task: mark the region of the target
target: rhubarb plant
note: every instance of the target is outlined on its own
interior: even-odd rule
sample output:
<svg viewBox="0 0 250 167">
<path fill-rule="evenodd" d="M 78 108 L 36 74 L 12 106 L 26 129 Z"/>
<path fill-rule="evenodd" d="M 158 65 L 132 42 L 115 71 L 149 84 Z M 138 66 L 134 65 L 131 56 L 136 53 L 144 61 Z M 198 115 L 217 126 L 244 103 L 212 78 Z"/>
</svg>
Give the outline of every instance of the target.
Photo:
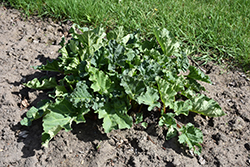
<svg viewBox="0 0 250 167">
<path fill-rule="evenodd" d="M 160 29 L 156 28 L 152 31 L 152 35 L 146 40 L 136 33 L 125 35 L 122 26 L 106 34 L 105 30 L 101 27 L 93 29 L 79 27 L 78 25 L 73 25 L 70 31 L 72 38 L 67 42 L 62 37 L 61 47 L 59 51 L 60 54 L 58 58 L 34 68 L 43 71 L 47 71 L 58 72 L 59 75 L 50 78 L 34 79 L 24 85 L 33 89 L 47 89 L 52 90 L 49 95 L 50 99 L 43 100 L 38 103 L 36 107 L 31 107 L 26 116 L 21 122 L 22 125 L 30 126 L 32 122 L 37 119 L 42 118 L 43 122 L 42 144 L 47 147 L 49 142 L 60 130 L 70 131 L 72 122 L 81 123 L 86 123 L 85 117 L 92 114 L 97 114 L 99 119 L 103 121 L 104 132 L 108 133 L 115 129 L 131 128 L 134 123 L 141 123 L 145 127 L 148 125 L 143 121 L 143 117 L 147 111 L 161 112 L 161 116 L 159 119 L 159 125 L 168 127 L 168 131 L 166 135 L 166 139 L 178 136 L 180 143 L 186 145 L 198 154 L 201 152 L 201 145 L 203 138 L 202 132 L 191 123 L 180 127 L 177 122 L 175 117 L 181 114 L 188 116 L 189 112 L 194 112 L 205 116 L 216 117 L 225 115 L 217 102 L 200 93 L 206 89 L 196 81 L 211 83 L 209 77 L 196 67 L 190 65 L 186 51 L 182 48 L 180 43 L 176 42 L 170 37 L 169 32 L 165 29 Z M 141 110 L 142 106 L 146 106 L 147 110 Z"/>
</svg>

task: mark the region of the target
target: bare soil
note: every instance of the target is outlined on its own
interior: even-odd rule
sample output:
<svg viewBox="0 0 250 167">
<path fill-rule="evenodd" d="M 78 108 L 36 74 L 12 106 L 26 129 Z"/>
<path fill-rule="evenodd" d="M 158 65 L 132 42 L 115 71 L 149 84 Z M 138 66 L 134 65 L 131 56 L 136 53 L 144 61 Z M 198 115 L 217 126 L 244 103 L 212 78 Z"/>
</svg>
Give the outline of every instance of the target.
<svg viewBox="0 0 250 167">
<path fill-rule="evenodd" d="M 49 19 L 42 20 L 35 17 L 24 19 L 17 10 L 0 7 L 0 125 L 0 166 L 3 167 L 61 167 L 92 166 L 90 167 L 106 166 L 165 167 L 163 166 L 190 167 L 196 167 L 200 166 L 209 167 L 215 166 L 219 167 L 240 166 L 245 167 L 250 165 L 250 92 L 249 79 L 242 73 L 236 70 L 225 70 L 211 63 L 202 67 L 210 77 L 214 84 L 203 84 L 207 90 L 206 95 L 216 100 L 221 106 L 227 115 L 219 118 L 209 118 L 195 114 L 191 114 L 188 118 L 184 119 L 180 118 L 183 123 L 191 122 L 201 129 L 204 134 L 203 152 L 200 156 L 194 155 L 184 147 L 178 144 L 176 137 L 168 141 L 165 141 L 166 129 L 158 126 L 155 120 L 157 120 L 153 113 L 149 113 L 148 119 L 150 124 L 147 129 L 137 126 L 127 130 L 115 130 L 108 134 L 104 134 L 101 126 L 101 121 L 91 120 L 87 120 L 86 124 L 73 125 L 73 130 L 70 132 L 61 131 L 49 144 L 49 148 L 45 148 L 41 146 L 42 123 L 41 119 L 36 121 L 29 127 L 21 126 L 19 122 L 30 107 L 35 105 L 41 99 L 46 98 L 46 92 L 33 90 L 25 88 L 22 84 L 36 77 L 39 78 L 45 75 L 51 75 L 51 73 L 38 72 L 30 67 L 44 63 L 48 60 L 58 57 L 59 43 L 63 34 L 67 37 L 70 23 L 63 24 L 56 23 Z"/>
</svg>

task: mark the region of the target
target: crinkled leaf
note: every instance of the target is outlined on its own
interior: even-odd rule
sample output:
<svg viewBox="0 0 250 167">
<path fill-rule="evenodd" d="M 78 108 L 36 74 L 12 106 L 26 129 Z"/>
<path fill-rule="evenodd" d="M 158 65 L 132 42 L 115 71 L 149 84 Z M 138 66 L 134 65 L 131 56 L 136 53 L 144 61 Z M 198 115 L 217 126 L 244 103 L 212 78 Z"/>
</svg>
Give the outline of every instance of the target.
<svg viewBox="0 0 250 167">
<path fill-rule="evenodd" d="M 46 115 L 44 116 L 43 121 L 43 127 L 44 131 L 42 135 L 42 144 L 47 147 L 49 142 L 61 129 L 65 129 L 67 131 L 71 130 L 71 127 L 72 121 L 76 119 L 78 114 L 79 114 L 77 109 L 73 107 L 71 103 L 67 100 L 65 99 L 63 100 L 54 102 L 56 103 L 52 105 L 51 105 L 47 108 L 50 112 Z"/>
<path fill-rule="evenodd" d="M 93 56 L 92 56 L 90 61 L 93 66 L 99 69 L 101 69 L 106 66 L 107 66 L 108 62 L 108 60 L 105 55 L 108 54 L 104 47 L 101 47 L 99 50 L 95 51 Z"/>
<path fill-rule="evenodd" d="M 200 69 L 193 66 L 189 66 L 189 72 L 190 70 L 189 74 L 185 77 L 191 78 L 195 80 L 198 80 L 209 83 L 212 83 L 209 77 L 210 76 L 205 75 Z"/>
<path fill-rule="evenodd" d="M 90 75 L 89 80 L 93 82 L 91 86 L 91 87 L 94 91 L 95 92 L 99 92 L 101 94 L 108 94 L 112 83 L 111 84 L 111 79 L 110 81 L 109 76 L 102 71 L 98 70 L 95 71 L 95 72 Z"/>
<path fill-rule="evenodd" d="M 40 81 L 36 78 L 35 78 L 27 83 L 28 84 L 23 84 L 26 86 L 33 89 L 51 89 L 57 86 L 56 78 L 54 77 L 52 77 L 48 79 L 44 78 L 46 79 L 42 79 L 42 81 Z"/>
<path fill-rule="evenodd" d="M 217 117 L 225 115 L 224 111 L 221 108 L 217 102 L 212 99 L 211 99 L 204 95 L 198 94 L 197 96 L 192 98 L 191 100 L 193 104 L 193 107 L 191 111 L 193 112 L 207 116 L 213 117 Z"/>
<path fill-rule="evenodd" d="M 163 66 L 169 65 L 170 60 L 171 62 L 171 58 L 169 58 L 169 57 L 165 55 L 160 53 L 160 51 L 155 49 L 151 49 L 147 54 L 151 56 L 155 61 L 158 61 L 156 62 Z"/>
<path fill-rule="evenodd" d="M 182 133 L 181 134 L 178 141 L 182 144 L 187 144 L 189 148 L 189 149 L 193 149 L 196 154 L 200 154 L 201 152 L 201 148 L 200 143 L 204 142 L 203 141 L 203 135 L 201 130 L 197 128 L 195 128 L 193 124 L 189 123 L 185 126 L 183 126 L 178 130 Z M 195 148 L 198 147 L 198 150 Z"/>
<path fill-rule="evenodd" d="M 121 45 L 114 40 L 110 40 L 112 41 L 109 41 L 107 48 L 109 52 L 109 54 L 107 58 L 111 61 L 109 62 L 112 66 L 113 63 L 113 65 L 117 64 L 121 66 L 125 66 L 125 64 L 127 60 L 127 55 L 124 54 L 125 49 L 124 46 Z"/>
<path fill-rule="evenodd" d="M 159 126 L 163 126 L 164 125 L 168 127 L 174 125 L 172 126 L 177 126 L 176 123 L 175 118 L 174 120 L 175 114 L 173 113 L 165 113 L 167 114 L 162 114 L 162 116 L 159 121 Z"/>
<path fill-rule="evenodd" d="M 178 77 L 177 74 L 175 74 L 171 68 L 169 69 L 163 70 L 165 74 L 164 78 L 169 82 L 172 84 L 174 84 L 176 81 Z"/>
<path fill-rule="evenodd" d="M 66 48 L 66 45 L 64 46 L 57 51 L 60 53 L 61 53 L 60 61 L 61 60 L 60 64 L 64 64 L 63 61 L 64 63 L 65 59 L 69 58 L 69 56 L 68 52 Z M 58 65 L 59 67 L 59 64 Z"/>
<path fill-rule="evenodd" d="M 137 102 L 140 104 L 144 104 L 149 106 L 148 109 L 150 112 L 154 107 L 158 107 L 158 109 L 161 105 L 158 101 L 159 97 L 158 92 L 157 90 L 150 87 L 147 87 L 147 89 L 146 93 L 142 93 L 138 98 L 137 96 Z"/>
<path fill-rule="evenodd" d="M 155 81 L 155 77 L 160 75 L 164 75 L 163 74 L 161 71 L 161 66 L 157 63 L 153 61 L 147 60 L 144 61 L 139 65 L 137 69 L 138 69 L 140 73 L 139 76 L 141 76 L 143 79 L 144 83 L 149 84 L 151 83 L 149 82 L 153 82 Z"/>
<path fill-rule="evenodd" d="M 193 91 L 191 87 L 187 87 L 189 88 L 181 92 L 181 96 L 182 95 L 190 99 L 191 99 L 196 96 L 196 92 L 194 90 Z"/>
<path fill-rule="evenodd" d="M 79 81 L 81 80 L 80 77 L 72 75 L 66 75 L 64 78 L 65 81 L 70 85 L 74 85 Z"/>
<path fill-rule="evenodd" d="M 105 39 L 104 38 L 106 35 L 104 28 L 100 27 L 94 28 L 96 29 L 92 29 L 85 27 L 83 27 L 83 28 L 75 24 L 74 23 L 71 29 L 70 28 L 70 33 L 72 33 L 74 38 L 79 39 L 81 43 L 86 49 L 86 53 L 90 55 L 93 55 L 95 51 L 102 47 L 104 43 Z M 78 29 L 82 31 L 82 33 L 80 34 L 77 33 L 76 29 Z"/>
<path fill-rule="evenodd" d="M 177 124 L 174 118 L 175 114 L 173 113 L 165 113 L 167 114 L 162 114 L 162 116 L 159 121 L 159 126 L 164 126 L 164 124 L 167 128 L 168 126 L 168 131 L 166 135 L 166 139 L 168 140 L 176 136 L 177 136 L 178 132 L 177 134 L 178 130 L 177 132 Z"/>
<path fill-rule="evenodd" d="M 91 103 L 86 104 L 85 102 L 85 106 L 89 108 L 91 108 L 96 111 L 97 110 L 102 109 L 100 108 L 104 107 L 104 105 L 106 101 L 106 99 L 104 98 L 105 97 L 99 94 L 98 94 L 94 97 L 93 97 L 91 101 L 93 103 Z"/>
<path fill-rule="evenodd" d="M 182 76 L 182 75 L 178 77 L 175 81 L 172 87 L 174 91 L 175 90 L 177 92 L 179 92 L 185 90 L 185 84 L 186 82 L 184 76 Z"/>
<path fill-rule="evenodd" d="M 143 113 L 141 111 L 140 113 L 136 113 L 136 122 L 134 123 L 138 124 L 143 121 Z"/>
<path fill-rule="evenodd" d="M 186 115 L 184 116 L 188 116 L 189 112 L 190 109 L 191 111 L 192 107 L 192 103 L 190 99 L 189 100 L 183 101 L 175 101 L 173 111 L 174 109 L 174 111 L 177 116 L 181 114 Z"/>
<path fill-rule="evenodd" d="M 178 56 L 176 60 L 178 69 L 184 72 L 186 72 L 188 70 L 189 66 L 189 59 L 187 57 L 185 52 L 182 52 L 179 57 Z"/>
<path fill-rule="evenodd" d="M 165 55 L 170 56 L 177 52 L 178 52 L 178 50 L 180 46 L 180 44 L 178 43 L 174 43 L 171 38 L 168 30 L 164 28 L 161 30 L 157 28 L 154 29 L 154 34 L 156 38 L 156 39 L 160 45 L 162 50 Z"/>
<path fill-rule="evenodd" d="M 166 136 L 166 140 L 168 140 L 178 135 L 178 131 L 177 131 L 176 127 L 172 126 L 169 126 L 168 129 Z"/>
<path fill-rule="evenodd" d="M 78 108 L 78 107 L 81 108 L 84 106 L 86 106 L 86 103 L 90 103 L 91 99 L 93 98 L 91 94 L 89 93 L 88 88 L 89 90 L 88 86 L 87 86 L 85 81 L 79 81 L 76 85 L 76 87 L 69 97 L 71 102 L 72 102 L 74 106 Z"/>
<path fill-rule="evenodd" d="M 74 58 L 69 57 L 71 58 L 63 59 L 64 60 L 63 63 L 60 64 L 60 69 L 61 67 L 64 71 L 64 74 L 78 74 L 78 66 L 80 65 L 80 61 L 78 57 L 72 57 Z"/>
<path fill-rule="evenodd" d="M 55 89 L 55 96 L 57 97 L 62 96 L 60 97 L 66 96 L 68 91 L 67 90 L 65 87 L 66 86 L 64 86 L 59 85 L 55 87 L 56 91 Z"/>
<path fill-rule="evenodd" d="M 91 109 L 83 107 L 80 109 L 78 109 L 79 111 L 75 119 L 74 120 L 77 124 L 81 123 L 85 123 L 86 121 L 84 117 L 84 115 L 88 113 L 90 110 Z"/>
<path fill-rule="evenodd" d="M 50 62 L 47 60 L 47 64 L 45 65 L 38 66 L 34 66 L 33 68 L 38 70 L 47 71 L 60 72 L 61 70 L 60 71 L 59 67 L 58 63 L 59 65 L 59 60 L 54 60 Z"/>
<path fill-rule="evenodd" d="M 125 91 L 129 96 L 130 98 L 135 100 L 141 93 L 145 91 L 145 86 L 143 82 L 139 80 L 135 79 L 137 78 L 126 76 L 124 76 L 121 81 L 120 85 L 124 87 Z"/>
<path fill-rule="evenodd" d="M 68 131 L 72 129 L 68 127 L 70 127 L 72 120 L 72 118 L 68 116 L 65 116 L 62 114 L 54 112 L 52 112 L 48 114 L 43 118 L 43 127 L 44 131 L 42 135 L 42 146 L 43 144 L 46 148 L 47 147 L 49 142 L 60 130 L 64 128 Z"/>
<path fill-rule="evenodd" d="M 50 103 L 50 101 L 46 99 L 47 100 L 40 101 L 37 106 L 39 108 L 37 108 L 33 106 L 27 111 L 26 116 L 23 120 L 20 121 L 21 125 L 30 126 L 31 126 L 32 122 L 33 121 L 42 117 L 48 113 L 48 111 L 46 110 Z"/>
<path fill-rule="evenodd" d="M 120 42 L 124 44 L 125 45 L 127 44 L 130 38 L 130 34 L 129 34 L 125 36 L 124 32 L 124 28 L 125 27 L 121 26 L 119 27 L 113 31 L 108 33 L 107 36 L 108 40 L 115 40 L 120 43 Z"/>
<path fill-rule="evenodd" d="M 187 78 L 186 81 L 187 81 L 185 85 L 187 88 L 190 88 L 195 91 L 198 92 L 202 90 L 205 91 L 205 88 L 199 83 L 195 80 L 191 78 Z"/>
<path fill-rule="evenodd" d="M 114 129 L 118 129 L 130 128 L 132 127 L 133 121 L 132 117 L 127 114 L 128 106 L 127 102 L 128 103 L 126 99 L 115 99 L 115 98 L 111 100 L 111 102 L 105 104 L 103 108 L 98 110 L 98 117 L 99 119 L 103 118 L 103 126 L 105 133 L 108 133 Z"/>
<path fill-rule="evenodd" d="M 171 84 L 165 80 L 161 78 L 157 77 L 156 79 L 160 95 L 161 99 L 161 100 L 164 104 L 165 107 L 170 106 L 172 109 L 173 105 L 173 104 L 175 100 L 175 96 L 177 93 L 171 86 L 173 85 Z"/>
</svg>

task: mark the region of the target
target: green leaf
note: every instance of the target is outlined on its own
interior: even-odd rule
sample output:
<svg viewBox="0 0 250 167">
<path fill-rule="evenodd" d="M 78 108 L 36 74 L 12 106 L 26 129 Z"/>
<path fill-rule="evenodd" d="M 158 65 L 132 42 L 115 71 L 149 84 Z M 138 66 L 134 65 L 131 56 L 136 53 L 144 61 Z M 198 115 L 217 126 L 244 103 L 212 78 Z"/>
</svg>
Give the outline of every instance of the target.
<svg viewBox="0 0 250 167">
<path fill-rule="evenodd" d="M 88 113 L 90 110 L 91 109 L 87 108 L 84 107 L 80 109 L 79 110 L 78 114 L 74 120 L 76 123 L 77 124 L 81 123 L 85 123 L 86 121 L 84 117 L 84 115 Z"/>
<path fill-rule="evenodd" d="M 205 88 L 199 83 L 195 80 L 191 78 L 187 78 L 186 81 L 185 87 L 190 88 L 195 91 L 198 92 L 202 90 L 205 91 Z"/>
<path fill-rule="evenodd" d="M 141 111 L 140 113 L 136 113 L 136 122 L 134 123 L 138 124 L 143 121 L 143 113 Z"/>
<path fill-rule="evenodd" d="M 66 86 L 63 86 L 59 85 L 55 87 L 56 91 L 55 89 L 55 96 L 58 97 L 62 97 L 66 96 L 68 91 L 67 90 L 65 87 Z"/>
<path fill-rule="evenodd" d="M 51 105 L 47 108 L 50 112 L 46 115 L 44 116 L 43 121 L 43 127 L 44 131 L 42 135 L 42 144 L 46 147 L 47 147 L 49 142 L 61 129 L 65 129 L 66 131 L 70 131 L 72 122 L 74 120 L 79 116 L 79 111 L 75 108 L 72 105 L 68 100 L 64 99 L 63 100 L 57 101 L 56 100 L 55 104 Z"/>
<path fill-rule="evenodd" d="M 157 90 L 150 87 L 147 87 L 147 89 L 146 93 L 142 93 L 138 98 L 137 96 L 137 101 L 140 105 L 141 104 L 149 105 L 148 110 L 151 111 L 154 107 L 158 107 L 158 108 L 162 105 L 158 102 L 159 98 L 158 92 Z"/>
<path fill-rule="evenodd" d="M 144 129 L 146 129 L 148 125 L 148 123 L 144 122 L 142 122 L 141 125 Z"/>
<path fill-rule="evenodd" d="M 203 141 L 203 135 L 200 129 L 194 127 L 194 125 L 190 123 L 189 122 L 186 126 L 182 126 L 179 130 L 181 133 L 180 137 L 179 135 L 179 140 L 180 144 L 187 144 L 189 148 L 194 150 L 194 153 L 199 154 L 201 153 L 201 147 L 199 143 L 202 143 Z M 195 148 L 198 147 L 198 150 Z"/>
<path fill-rule="evenodd" d="M 79 40 L 85 49 L 86 50 L 86 54 L 91 55 L 93 55 L 95 51 L 102 47 L 105 43 L 105 38 L 104 38 L 106 35 L 104 28 L 100 27 L 94 28 L 96 29 L 92 29 L 85 27 L 80 27 L 79 25 L 73 24 L 72 28 L 70 29 L 70 33 L 72 33 L 74 38 L 79 39 Z M 76 33 L 76 29 L 78 29 L 82 31 L 82 33 L 80 34 Z"/>
<path fill-rule="evenodd" d="M 193 66 L 189 66 L 189 71 L 190 71 L 188 75 L 185 77 L 191 78 L 195 80 L 198 80 L 209 83 L 212 83 L 209 77 L 210 76 L 205 75 L 201 70 Z"/>
<path fill-rule="evenodd" d="M 185 89 L 185 84 L 186 82 L 184 76 L 183 77 L 182 75 L 178 77 L 173 84 L 172 89 L 173 87 L 173 91 L 174 90 L 177 92 L 184 91 Z"/>
<path fill-rule="evenodd" d="M 128 100 L 126 99 L 118 99 L 114 98 L 108 103 L 106 103 L 102 109 L 97 110 L 98 116 L 99 119 L 103 118 L 103 126 L 105 133 L 108 133 L 114 129 L 118 129 L 131 128 L 133 123 L 133 121 L 132 117 L 127 114 L 128 106 Z"/>
<path fill-rule="evenodd" d="M 166 107 L 170 106 L 170 108 L 173 108 L 173 105 L 175 100 L 175 96 L 177 93 L 172 87 L 171 88 L 172 84 L 163 79 L 159 77 L 156 77 L 157 85 L 158 85 L 158 89 L 160 94 L 161 100 L 164 104 L 165 108 Z"/>
<path fill-rule="evenodd" d="M 168 127 L 174 125 L 172 126 L 177 126 L 176 123 L 175 118 L 174 120 L 175 114 L 173 113 L 167 113 L 165 114 L 166 113 L 162 114 L 162 117 L 160 118 L 159 125 L 160 126 L 166 125 Z"/>
<path fill-rule="evenodd" d="M 112 41 L 109 41 L 107 48 L 109 52 L 109 54 L 107 58 L 110 60 L 110 65 L 114 65 L 116 64 L 120 66 L 124 67 L 128 58 L 126 54 L 124 54 L 125 50 L 124 46 L 121 45 L 114 40 L 110 40 Z"/>
<path fill-rule="evenodd" d="M 174 109 L 174 111 L 177 116 L 181 114 L 186 115 L 184 116 L 188 116 L 189 112 L 190 109 L 191 111 L 192 107 L 192 103 L 190 99 L 189 100 L 183 101 L 175 101 L 173 111 Z"/>
<path fill-rule="evenodd" d="M 64 79 L 70 86 L 74 85 L 79 81 L 81 80 L 80 77 L 72 75 L 66 75 L 64 78 Z"/>
<path fill-rule="evenodd" d="M 168 140 L 178 135 L 178 132 L 176 127 L 174 126 L 169 126 L 168 129 L 166 136 L 166 140 Z"/>
<path fill-rule="evenodd" d="M 59 60 L 54 60 L 51 62 L 50 63 L 47 59 L 47 64 L 46 65 L 36 66 L 32 67 L 35 69 L 45 71 L 60 72 L 61 72 L 61 71 L 58 64 L 59 64 Z"/>
<path fill-rule="evenodd" d="M 71 58 L 61 59 L 64 61 L 60 64 L 60 68 L 62 68 L 64 72 L 64 74 L 78 74 L 78 67 L 80 64 L 79 58 L 77 57 L 69 57 Z"/>
<path fill-rule="evenodd" d="M 143 82 L 139 80 L 135 79 L 137 78 L 126 76 L 124 76 L 121 81 L 120 85 L 124 88 L 126 93 L 128 94 L 131 99 L 136 100 L 137 97 L 141 95 L 140 94 L 144 92 L 145 90 L 145 86 Z"/>
<path fill-rule="evenodd" d="M 23 120 L 20 121 L 21 125 L 27 126 L 31 126 L 32 122 L 33 121 L 38 119 L 42 117 L 48 113 L 48 110 L 46 110 L 48 106 L 49 106 L 51 102 L 48 100 L 45 100 L 38 102 L 37 108 L 33 106 L 27 111 L 26 116 Z"/>
<path fill-rule="evenodd" d="M 184 72 L 186 72 L 189 68 L 189 60 L 185 52 L 182 52 L 179 57 L 178 56 L 176 60 L 178 69 Z"/>
<path fill-rule="evenodd" d="M 139 72 L 139 76 L 141 76 L 142 77 L 145 84 L 150 84 L 150 82 L 155 82 L 155 77 L 157 76 L 161 76 L 164 74 L 161 71 L 161 66 L 157 63 L 154 61 L 148 60 L 143 61 L 140 65 L 139 65 L 137 69 L 138 69 L 140 73 Z"/>
<path fill-rule="evenodd" d="M 180 46 L 180 44 L 178 43 L 174 43 L 171 38 L 168 30 L 164 28 L 161 30 L 157 28 L 154 29 L 154 34 L 156 38 L 156 39 L 160 45 L 163 52 L 166 56 L 170 56 L 177 52 L 178 52 L 178 50 Z"/>
<path fill-rule="evenodd" d="M 88 70 L 86 69 L 87 67 L 87 62 L 86 61 L 82 61 L 79 66 L 78 69 L 78 73 L 81 78 L 84 78 L 88 76 Z"/>
<path fill-rule="evenodd" d="M 88 88 L 89 90 L 88 86 L 87 86 L 85 81 L 79 81 L 76 85 L 76 87 L 72 93 L 71 94 L 69 98 L 70 98 L 70 100 L 76 108 L 81 108 L 87 105 L 86 104 L 86 103 L 90 103 L 91 99 L 93 98 L 91 94 L 89 93 Z"/>
<path fill-rule="evenodd" d="M 69 131 L 70 130 L 72 130 L 69 128 L 71 124 L 72 118 L 68 116 L 65 116 L 62 114 L 54 112 L 52 112 L 48 114 L 43 118 L 43 127 L 44 131 L 42 135 L 42 145 L 46 147 L 47 147 L 49 142 L 60 130 L 64 128 Z"/>
<path fill-rule="evenodd" d="M 196 92 L 191 88 L 193 87 L 187 87 L 189 88 L 181 92 L 181 96 L 182 95 L 190 99 L 191 99 L 196 96 Z"/>
<path fill-rule="evenodd" d="M 169 33 L 166 29 L 155 28 L 150 34 L 154 35 L 147 38 L 142 37 L 141 34 L 134 33 L 125 35 L 123 27 L 119 27 L 118 30 L 112 30 L 107 36 L 104 28 L 98 27 L 94 29 L 83 27 L 74 24 L 70 30 L 72 38 L 66 42 L 64 37 L 61 43 L 60 56 L 56 59 L 46 64 L 34 68 L 40 70 L 59 72 L 61 76 L 49 78 L 29 81 L 25 86 L 36 89 L 54 89 L 50 92 L 47 92 L 53 100 L 43 101 L 36 107 L 32 107 L 27 113 L 25 118 L 21 122 L 22 125 L 31 125 L 31 122 L 42 117 L 44 131 L 42 135 L 43 144 L 46 146 L 51 139 L 62 129 L 71 130 L 71 125 L 74 120 L 77 123 L 86 122 L 85 115 L 90 112 L 97 112 L 98 118 L 103 119 L 103 127 L 106 133 L 114 129 L 122 129 L 132 127 L 133 121 L 132 117 L 128 115 L 140 105 L 147 105 L 149 111 L 156 107 L 160 108 L 163 102 L 162 116 L 159 121 L 159 125 L 165 125 L 168 129 L 165 139 L 169 139 L 180 134 L 179 142 L 186 143 L 193 149 L 199 148 L 199 154 L 201 146 L 197 143 L 201 142 L 199 135 L 199 131 L 190 124 L 179 129 L 174 116 L 182 114 L 187 116 L 190 111 L 209 116 L 221 116 L 225 114 L 216 102 L 203 95 L 196 94 L 201 90 L 206 90 L 197 82 L 198 80 L 211 83 L 209 77 L 193 66 L 189 66 L 189 60 L 185 51 L 178 42 L 174 42 Z M 146 128 L 148 123 L 143 122 L 143 112 L 136 113 L 136 123 L 139 123 Z M 182 71 L 189 71 L 189 75 L 184 75 Z M 172 109 L 174 113 L 165 113 Z M 79 29 L 83 33 L 78 33 Z"/>
<path fill-rule="evenodd" d="M 191 111 L 196 113 L 211 117 L 217 117 L 221 116 L 226 115 L 217 102 L 212 99 L 211 99 L 206 96 L 202 94 L 203 95 L 198 94 L 197 96 L 192 98 L 191 100 L 193 104 L 193 107 Z"/>
<path fill-rule="evenodd" d="M 120 43 L 123 43 L 123 45 L 126 45 L 128 42 L 130 38 L 130 34 L 129 34 L 125 36 L 124 32 L 124 28 L 123 26 L 119 26 L 118 28 L 113 31 L 108 33 L 107 36 L 108 40 L 115 40 Z"/>
<path fill-rule="evenodd" d="M 30 80 L 27 84 L 23 84 L 27 87 L 34 89 L 51 89 L 56 87 L 57 85 L 56 78 L 54 77 L 52 77 L 48 79 L 44 78 L 46 79 L 42 79 L 41 83 L 37 78 L 34 78 L 31 82 Z"/>
<path fill-rule="evenodd" d="M 162 117 L 160 117 L 159 124 L 159 126 L 161 126 L 165 125 L 168 129 L 168 131 L 166 135 L 166 139 L 168 140 L 176 136 L 177 136 L 178 132 L 177 134 L 178 130 L 177 132 L 177 124 L 174 118 L 175 114 L 173 113 L 165 113 L 167 114 L 162 114 Z"/>
<path fill-rule="evenodd" d="M 108 94 L 112 83 L 110 79 L 109 80 L 109 76 L 104 73 L 104 72 L 99 70 L 95 70 L 95 72 L 92 72 L 92 73 L 89 78 L 89 80 L 93 82 L 91 86 L 91 87 L 94 91 L 95 92 L 99 92 L 101 94 Z"/>
<path fill-rule="evenodd" d="M 90 61 L 93 66 L 99 69 L 104 69 L 102 68 L 107 67 L 108 63 L 108 59 L 106 58 L 106 54 L 108 54 L 108 52 L 103 48 L 105 47 L 101 47 L 99 50 L 95 51 L 93 56 L 92 56 Z"/>
</svg>

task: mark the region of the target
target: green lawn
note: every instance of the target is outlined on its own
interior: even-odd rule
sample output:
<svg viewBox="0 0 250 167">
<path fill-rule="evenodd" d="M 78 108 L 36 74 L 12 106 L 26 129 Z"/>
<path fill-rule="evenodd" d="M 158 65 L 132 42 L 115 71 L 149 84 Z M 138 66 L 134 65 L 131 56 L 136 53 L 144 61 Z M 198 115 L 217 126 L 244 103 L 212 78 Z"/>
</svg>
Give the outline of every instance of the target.
<svg viewBox="0 0 250 167">
<path fill-rule="evenodd" d="M 164 27 L 168 29 L 176 39 L 182 41 L 186 47 L 192 48 L 195 54 L 199 54 L 203 61 L 208 61 L 212 59 L 220 63 L 223 60 L 229 63 L 233 63 L 240 67 L 244 67 L 246 71 L 250 70 L 250 0 L 55 0 L 4 0 L 12 6 L 21 10 L 28 15 L 36 15 L 50 17 L 61 20 L 65 20 L 69 19 L 83 26 L 95 26 L 103 25 L 108 28 L 114 28 L 123 25 L 128 32 L 139 30 L 145 35 L 151 31 L 153 27 Z"/>
</svg>

